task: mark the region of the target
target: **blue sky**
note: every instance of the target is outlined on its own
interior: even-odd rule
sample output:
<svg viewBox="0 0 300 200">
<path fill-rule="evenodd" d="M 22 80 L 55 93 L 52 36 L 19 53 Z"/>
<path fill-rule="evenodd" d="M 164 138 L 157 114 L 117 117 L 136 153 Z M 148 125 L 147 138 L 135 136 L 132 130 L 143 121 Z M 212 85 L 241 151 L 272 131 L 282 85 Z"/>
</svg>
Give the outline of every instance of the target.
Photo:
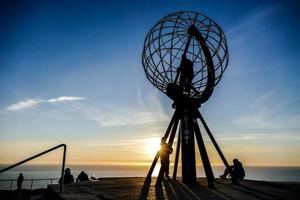
<svg viewBox="0 0 300 200">
<path fill-rule="evenodd" d="M 176 1 L 163 0 L 159 1 L 113 1 L 107 2 L 93 1 L 18 1 L 2 2 L 0 8 L 0 24 L 2 28 L 0 38 L 0 163 L 13 162 L 58 143 L 63 142 L 69 144 L 69 163 L 149 162 L 152 156 L 145 153 L 144 146 L 158 140 L 164 132 L 172 113 L 171 102 L 166 96 L 152 86 L 145 76 L 141 62 L 141 55 L 144 37 L 151 27 L 161 18 L 171 12 L 182 10 L 189 10 L 201 12 L 211 17 L 222 27 L 227 38 L 230 57 L 229 66 L 209 101 L 202 106 L 201 110 L 225 154 L 230 160 L 236 156 L 249 165 L 300 165 L 300 125 L 299 58 L 300 52 L 299 3 L 295 1 L 201 1 L 180 0 Z M 210 144 L 206 141 L 214 164 L 221 164 Z M 8 152 L 4 150 L 11 146 L 17 150 Z"/>
</svg>

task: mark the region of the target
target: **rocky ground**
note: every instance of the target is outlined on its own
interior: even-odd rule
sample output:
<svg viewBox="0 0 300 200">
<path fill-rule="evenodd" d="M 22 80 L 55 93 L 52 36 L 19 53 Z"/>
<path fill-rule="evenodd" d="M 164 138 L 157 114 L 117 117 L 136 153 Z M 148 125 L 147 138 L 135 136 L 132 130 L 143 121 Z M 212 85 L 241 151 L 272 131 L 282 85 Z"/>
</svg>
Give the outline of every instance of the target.
<svg viewBox="0 0 300 200">
<path fill-rule="evenodd" d="M 169 199 L 182 200 L 186 199 L 209 200 L 257 200 L 296 199 L 294 200 L 300 199 L 300 183 L 294 183 L 272 182 L 244 180 L 240 182 L 241 186 L 231 185 L 230 180 L 216 179 L 217 182 L 214 188 L 208 188 L 204 178 L 199 178 L 196 185 L 183 185 L 180 180 L 176 181 L 170 180 L 164 180 L 162 185 L 158 187 L 154 185 L 156 180 L 154 177 L 151 183 L 144 183 L 144 178 L 131 178 L 104 178 L 99 181 L 88 181 L 70 184 L 64 186 L 64 191 L 59 194 L 59 185 L 49 185 L 48 189 L 22 190 L 22 192 L 14 191 L 0 191 L 0 200 L 7 200 L 60 200 L 105 200 L 110 199 L 114 200 L 155 199 Z"/>
<path fill-rule="evenodd" d="M 34 190 L 23 190 L 20 192 L 19 192 L 15 190 L 11 191 L 4 190 L 0 191 L 0 199 L 3 200 L 61 200 L 62 198 L 55 192 L 51 190 L 43 189 L 36 189 Z"/>
<path fill-rule="evenodd" d="M 57 193 L 62 199 L 69 200 L 88 200 L 111 199 L 131 200 L 136 199 L 194 199 L 207 200 L 205 199 L 214 200 L 260 200 L 271 199 L 269 200 L 278 199 L 300 199 L 300 183 L 286 183 L 274 182 L 254 181 L 246 180 L 242 181 L 240 186 L 231 185 L 229 180 L 217 179 L 214 189 L 208 188 L 204 178 L 198 178 L 198 185 L 183 185 L 180 181 L 166 180 L 165 179 L 161 187 L 155 187 L 155 179 L 152 180 L 151 184 L 144 184 L 144 178 L 134 178 L 104 178 L 99 181 L 92 182 L 92 181 L 83 182 L 66 185 L 63 193 Z M 58 191 L 58 185 L 50 185 L 49 189 L 53 191 Z"/>
</svg>

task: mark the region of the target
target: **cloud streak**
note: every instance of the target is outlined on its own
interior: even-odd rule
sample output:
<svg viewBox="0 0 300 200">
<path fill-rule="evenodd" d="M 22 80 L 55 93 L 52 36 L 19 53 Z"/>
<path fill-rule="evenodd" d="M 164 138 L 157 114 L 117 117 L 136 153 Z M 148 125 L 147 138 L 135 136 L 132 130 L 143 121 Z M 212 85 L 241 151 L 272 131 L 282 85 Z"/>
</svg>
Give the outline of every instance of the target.
<svg viewBox="0 0 300 200">
<path fill-rule="evenodd" d="M 48 99 L 49 100 L 37 99 L 26 99 L 10 105 L 4 109 L 7 111 L 13 112 L 16 111 L 25 110 L 36 106 L 42 103 L 59 103 L 75 101 L 82 100 L 86 99 L 84 97 L 66 96 L 60 96 L 60 97 Z"/>
<path fill-rule="evenodd" d="M 273 14 L 282 8 L 282 4 L 280 3 L 276 3 L 278 4 L 270 5 L 268 7 L 264 7 L 257 10 L 256 10 L 248 16 L 242 20 L 229 30 L 226 33 L 226 35 L 236 34 L 240 34 L 241 30 L 242 31 L 247 34 L 251 34 L 251 31 L 246 31 L 244 30 L 248 30 L 252 29 L 259 23 L 265 18 Z"/>
<path fill-rule="evenodd" d="M 66 96 L 60 96 L 60 97 L 47 100 L 47 102 L 52 103 L 56 103 L 70 101 L 74 101 L 83 100 L 86 98 L 82 97 Z"/>
<path fill-rule="evenodd" d="M 124 126 L 127 125 L 141 125 L 153 123 L 158 123 L 168 121 L 169 117 L 165 112 L 156 94 L 152 93 L 148 95 L 140 98 L 138 98 L 138 103 L 133 105 L 117 105 L 113 103 L 106 103 L 102 102 L 102 104 L 97 106 L 84 104 L 79 102 L 73 102 L 66 104 L 62 104 L 65 108 L 79 113 L 85 116 L 87 119 L 95 121 L 102 127 Z"/>
<path fill-rule="evenodd" d="M 295 113 L 291 113 L 287 108 L 292 106 L 294 102 L 299 100 L 297 98 L 291 99 L 285 102 L 278 102 L 274 103 L 273 99 L 276 99 L 276 91 L 272 90 L 261 95 L 256 98 L 253 102 L 248 113 L 244 115 L 240 116 L 232 121 L 234 125 L 246 128 L 257 129 L 261 130 L 266 129 L 275 131 L 276 130 L 285 130 L 289 129 L 300 130 L 299 120 L 300 122 L 300 113 L 295 110 Z"/>
<path fill-rule="evenodd" d="M 14 104 L 12 104 L 5 108 L 5 110 L 10 111 L 15 111 L 27 109 L 32 107 L 36 106 L 42 102 L 42 100 L 38 99 L 25 99 L 27 100 L 23 100 L 18 102 Z"/>
<path fill-rule="evenodd" d="M 25 110 L 36 107 L 42 104 L 52 104 L 63 108 L 57 111 L 60 113 L 55 112 L 51 117 L 56 118 L 63 116 L 67 116 L 71 118 L 74 113 L 75 112 L 89 120 L 95 121 L 100 127 L 106 127 L 123 126 L 134 125 L 157 124 L 164 123 L 169 120 L 169 116 L 164 109 L 158 97 L 158 93 L 154 91 L 149 92 L 144 92 L 138 88 L 137 91 L 137 102 L 132 104 L 118 104 L 114 102 L 103 102 L 94 104 L 91 102 L 82 102 L 86 97 L 70 96 L 62 96 L 54 98 L 44 99 L 32 98 L 19 101 L 4 108 L 5 111 L 14 112 L 24 111 Z"/>
</svg>

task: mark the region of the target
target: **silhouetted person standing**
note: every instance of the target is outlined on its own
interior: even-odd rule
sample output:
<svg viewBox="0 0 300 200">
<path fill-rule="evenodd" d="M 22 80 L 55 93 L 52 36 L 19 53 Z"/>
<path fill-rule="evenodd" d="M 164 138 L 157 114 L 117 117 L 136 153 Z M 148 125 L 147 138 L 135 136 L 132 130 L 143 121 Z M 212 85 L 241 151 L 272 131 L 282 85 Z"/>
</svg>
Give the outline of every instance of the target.
<svg viewBox="0 0 300 200">
<path fill-rule="evenodd" d="M 245 173 L 242 163 L 237 160 L 239 159 L 234 159 L 233 162 L 234 163 L 230 168 L 233 174 L 234 177 L 235 175 L 235 178 L 243 180 L 245 176 Z M 230 174 L 230 171 L 227 169 L 225 169 L 224 174 L 219 176 L 222 178 L 226 178 L 226 176 Z"/>
<path fill-rule="evenodd" d="M 72 173 L 71 175 L 71 171 L 70 168 L 66 168 L 65 170 L 64 177 L 64 184 L 69 184 L 74 182 L 74 179 Z M 60 183 L 63 181 L 60 179 L 59 182 Z"/>
<path fill-rule="evenodd" d="M 81 171 L 81 172 L 78 176 L 76 180 L 76 182 L 81 181 L 85 181 L 89 180 L 88 175 L 83 171 Z"/>
<path fill-rule="evenodd" d="M 199 91 L 193 86 L 192 81 L 194 77 L 195 76 L 193 66 L 194 68 L 194 63 L 185 56 L 187 55 L 182 55 L 182 61 L 180 66 L 178 69 L 178 73 L 179 71 L 181 75 L 179 81 L 179 85 L 182 87 L 183 91 L 187 92 L 188 94 L 189 96 L 191 91 L 191 90 L 195 92 L 193 93 L 199 94 Z"/>
<path fill-rule="evenodd" d="M 22 187 L 22 185 L 24 178 L 22 174 L 23 173 L 20 173 L 17 179 L 17 187 L 18 191 L 21 191 Z"/>
<path fill-rule="evenodd" d="M 191 84 L 194 77 L 193 62 L 190 60 L 185 57 L 187 56 L 182 56 L 182 61 L 181 65 L 178 70 L 179 70 L 181 74 L 179 82 L 181 86 L 182 86 L 184 90 L 189 91 L 191 88 Z"/>
<path fill-rule="evenodd" d="M 170 146 L 170 145 L 166 143 L 166 137 L 163 137 L 161 138 L 161 142 L 160 146 L 161 146 L 159 153 L 161 161 L 161 166 L 164 173 L 164 176 L 167 178 L 169 178 L 169 165 L 170 161 L 169 160 L 169 156 L 172 152 L 173 150 Z"/>
</svg>

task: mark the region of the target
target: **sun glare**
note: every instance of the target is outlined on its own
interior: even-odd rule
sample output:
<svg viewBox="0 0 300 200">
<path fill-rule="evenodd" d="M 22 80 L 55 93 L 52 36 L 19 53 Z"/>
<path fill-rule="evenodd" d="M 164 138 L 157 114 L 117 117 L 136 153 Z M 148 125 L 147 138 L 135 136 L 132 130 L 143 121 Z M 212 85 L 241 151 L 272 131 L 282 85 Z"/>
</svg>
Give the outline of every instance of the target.
<svg viewBox="0 0 300 200">
<path fill-rule="evenodd" d="M 148 155 L 154 157 L 157 152 L 160 148 L 160 138 L 156 137 L 158 138 L 152 138 L 146 139 L 144 144 L 143 151 Z"/>
</svg>

